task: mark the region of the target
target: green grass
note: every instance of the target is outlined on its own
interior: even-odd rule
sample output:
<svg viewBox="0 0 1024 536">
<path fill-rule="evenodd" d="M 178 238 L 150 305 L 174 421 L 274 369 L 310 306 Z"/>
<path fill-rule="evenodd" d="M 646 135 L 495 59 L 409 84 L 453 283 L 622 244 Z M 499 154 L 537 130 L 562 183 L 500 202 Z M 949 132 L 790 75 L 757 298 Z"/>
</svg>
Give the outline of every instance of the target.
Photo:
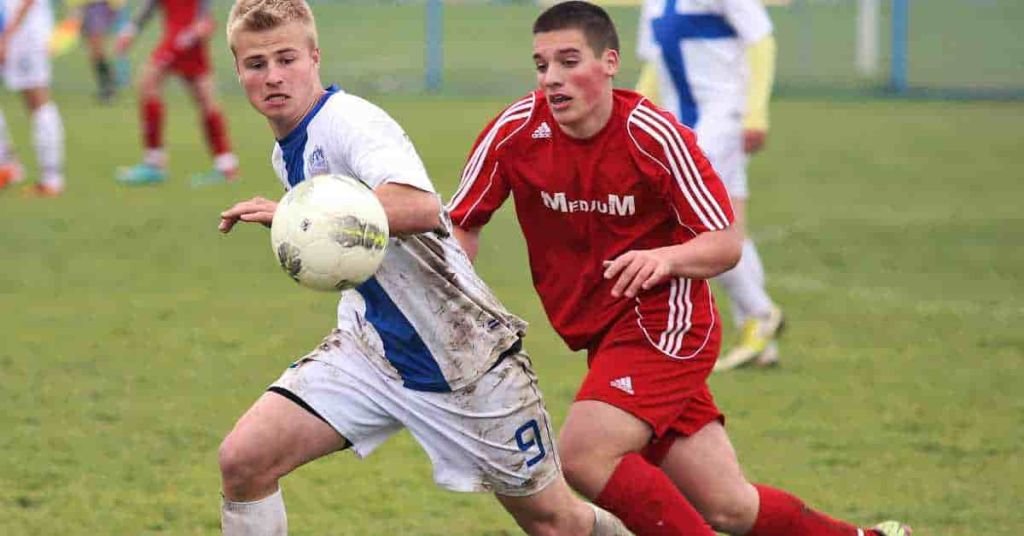
<svg viewBox="0 0 1024 536">
<path fill-rule="evenodd" d="M 753 162 L 751 219 L 768 269 L 770 288 L 790 317 L 781 370 L 715 376 L 712 384 L 750 478 L 789 489 L 835 515 L 865 523 L 891 517 L 909 520 L 925 535 L 1017 535 L 1023 526 L 1018 500 L 1024 495 L 1024 405 L 1019 394 L 1024 377 L 1024 219 L 1020 214 L 1021 104 L 784 101 L 774 105 L 775 126 L 767 153 Z M 189 189 L 186 176 L 210 165 L 190 107 L 181 96 L 169 101 L 172 181 L 158 188 L 124 189 L 112 183 L 112 170 L 138 157 L 135 110 L 98 108 L 84 96 L 59 94 L 68 132 L 69 192 L 59 200 L 22 199 L 13 191 L 0 192 L 0 388 L 6 404 L 0 422 L 0 534 L 213 534 L 218 526 L 217 445 L 240 414 L 292 359 L 309 349 L 333 323 L 334 297 L 300 290 L 276 268 L 265 229 L 245 227 L 226 237 L 216 233 L 217 212 L 239 198 L 281 193 L 267 162 L 270 131 L 239 97 L 225 102 L 245 176 L 239 185 Z M 448 493 L 432 486 L 427 459 L 404 433 L 365 462 L 343 453 L 304 467 L 284 481 L 293 534 L 516 534 L 513 522 L 486 496 Z M 551 411 L 560 423 L 584 369 L 582 356 L 569 353 L 552 332 L 532 291 L 519 232 L 505 209 L 485 232 L 479 270 L 511 308 L 533 323 L 528 341 Z M 450 194 L 472 138 L 501 101 L 393 98 L 380 101 L 408 128 L 442 193 Z M 26 117 L 11 95 L 0 98 L 23 157 L 31 161 Z"/>
</svg>

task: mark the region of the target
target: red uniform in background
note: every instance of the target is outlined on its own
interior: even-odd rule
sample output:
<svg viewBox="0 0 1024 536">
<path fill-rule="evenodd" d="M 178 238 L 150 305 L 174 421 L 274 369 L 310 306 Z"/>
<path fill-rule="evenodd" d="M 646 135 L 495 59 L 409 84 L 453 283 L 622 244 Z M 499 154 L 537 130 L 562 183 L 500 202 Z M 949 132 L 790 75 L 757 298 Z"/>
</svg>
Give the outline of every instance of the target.
<svg viewBox="0 0 1024 536">
<path fill-rule="evenodd" d="M 213 22 L 202 0 L 158 0 L 159 6 L 163 13 L 164 29 L 163 36 L 151 56 L 151 62 L 165 66 L 169 70 L 190 79 L 209 73 L 211 69 L 207 39 L 199 39 L 190 34 L 194 24 L 201 19 L 206 19 L 212 26 Z"/>
<path fill-rule="evenodd" d="M 657 438 L 671 430 L 688 436 L 713 419 L 721 418 L 705 383 L 718 355 L 721 325 L 707 281 L 674 278 L 631 299 L 612 297 L 613 280 L 603 279 L 604 263 L 627 252 L 681 244 L 703 232 L 727 228 L 734 219 L 726 190 L 699 148 L 691 131 L 637 93 L 615 89 L 612 117 L 600 132 L 587 140 L 574 139 L 560 131 L 541 92 L 532 93 L 505 110 L 480 134 L 463 174 L 460 187 L 449 205 L 454 224 L 466 229 L 483 226 L 511 193 L 527 244 L 533 280 L 553 327 L 573 350 L 587 349 L 589 371 L 576 398 L 606 401 L 651 424 Z"/>
</svg>

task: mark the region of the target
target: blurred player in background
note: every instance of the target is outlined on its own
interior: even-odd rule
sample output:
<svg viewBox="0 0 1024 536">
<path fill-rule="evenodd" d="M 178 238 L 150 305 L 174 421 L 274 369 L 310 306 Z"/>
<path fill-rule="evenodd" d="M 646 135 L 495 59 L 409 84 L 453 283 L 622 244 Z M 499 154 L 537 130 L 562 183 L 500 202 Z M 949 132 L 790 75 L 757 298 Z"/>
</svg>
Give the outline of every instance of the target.
<svg viewBox="0 0 1024 536">
<path fill-rule="evenodd" d="M 775 43 L 770 19 L 760 0 L 645 0 L 640 21 L 638 51 L 641 58 L 646 61 L 637 89 L 674 115 L 683 124 L 695 130 L 698 142 L 728 189 L 735 215 L 734 227 L 744 235 L 743 256 L 736 267 L 718 277 L 730 299 L 737 326 L 742 326 L 740 342 L 717 363 L 715 370 L 726 370 L 754 362 L 764 366 L 778 363 L 777 337 L 783 326 L 782 312 L 766 292 L 763 266 L 756 247 L 747 235 L 746 208 L 748 195 L 747 170 L 748 156 L 764 147 L 768 126 L 768 106 L 775 69 Z"/>
<path fill-rule="evenodd" d="M 481 228 L 511 194 L 527 246 L 534 284 L 552 324 L 571 349 L 588 351 L 588 371 L 563 427 L 559 443 L 565 475 L 574 488 L 620 518 L 634 533 L 644 536 L 713 536 L 713 530 L 749 536 L 906 536 L 910 530 L 895 521 L 865 530 L 814 511 L 785 491 L 746 481 L 706 381 L 718 355 L 721 327 L 707 280 L 733 267 L 740 257 L 743 239 L 734 222 L 726 189 L 695 142 L 694 133 L 638 93 L 612 88 L 619 66 L 618 38 L 612 21 L 600 6 L 572 0 L 549 8 L 534 23 L 533 55 L 539 88 L 498 115 L 477 139 L 449 208 L 456 234 L 471 259 L 478 253 Z"/>
<path fill-rule="evenodd" d="M 51 65 L 49 55 L 49 45 L 54 22 L 49 0 L 0 0 L 2 34 L 0 34 L 0 60 L 7 89 L 21 93 L 31 117 L 32 131 L 40 175 L 39 179 L 27 193 L 45 197 L 59 196 L 64 190 L 64 129 L 59 110 L 50 95 Z M 0 188 L 21 180 L 24 174 L 22 166 L 14 153 L 4 117 L 0 112 Z"/>
<path fill-rule="evenodd" d="M 146 184 L 159 183 L 166 179 L 167 157 L 163 144 L 164 104 L 161 95 L 164 80 L 168 74 L 178 75 L 183 79 L 199 108 L 203 128 L 207 142 L 214 159 L 214 170 L 193 177 L 193 185 L 237 179 L 238 175 L 238 159 L 231 150 L 226 122 L 215 97 L 215 84 L 209 54 L 209 40 L 215 24 L 210 13 L 210 0 L 143 0 L 135 17 L 120 33 L 116 47 L 119 55 L 124 54 L 158 8 L 164 13 L 164 34 L 144 67 L 139 81 L 140 109 L 145 150 L 142 163 L 119 171 L 117 179 L 126 184 Z"/>
<path fill-rule="evenodd" d="M 117 81 L 114 66 L 110 60 L 106 48 L 106 39 L 115 26 L 118 16 L 118 12 L 124 5 L 124 0 L 67 0 L 67 8 L 75 10 L 74 16 L 80 20 L 80 33 L 85 36 L 88 45 L 89 55 L 98 84 L 98 97 L 101 102 L 109 102 L 115 95 L 117 88 Z"/>
<path fill-rule="evenodd" d="M 335 173 L 356 177 L 374 190 L 386 212 L 392 236 L 384 262 L 373 278 L 342 294 L 337 313 L 337 328 L 311 353 L 294 363 L 248 410 L 222 444 L 220 454 L 223 487 L 222 528 L 226 535 L 282 535 L 288 531 L 279 479 L 305 463 L 350 447 L 362 458 L 402 428 L 408 428 L 432 460 L 435 482 L 451 491 L 491 491 L 528 534 L 574 536 L 628 534 L 615 517 L 576 498 L 561 475 L 550 424 L 529 358 L 520 348 L 527 323 L 507 311 L 475 273 L 451 233 L 451 225 L 415 148 L 400 126 L 379 107 L 331 86 L 325 90 L 319 78 L 320 51 L 312 12 L 303 0 L 238 0 L 229 14 L 228 37 L 240 81 L 252 106 L 266 117 L 277 141 L 272 156 L 273 168 L 286 189 L 318 174 Z M 223 213 L 220 230 L 226 233 L 239 221 L 271 224 L 277 204 L 261 197 L 238 203 Z"/>
</svg>

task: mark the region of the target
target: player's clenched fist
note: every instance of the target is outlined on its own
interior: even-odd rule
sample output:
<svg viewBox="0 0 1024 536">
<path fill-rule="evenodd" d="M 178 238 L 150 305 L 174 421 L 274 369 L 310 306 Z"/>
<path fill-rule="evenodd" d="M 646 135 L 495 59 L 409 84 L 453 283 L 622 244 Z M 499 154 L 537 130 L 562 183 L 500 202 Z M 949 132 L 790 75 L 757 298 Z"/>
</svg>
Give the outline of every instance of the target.
<svg viewBox="0 0 1024 536">
<path fill-rule="evenodd" d="M 647 290 L 663 282 L 670 274 L 670 261 L 658 252 L 660 250 L 632 250 L 611 261 L 605 261 L 604 279 L 618 278 L 611 293 L 616 298 L 624 296 L 628 298 L 633 298 L 642 290 Z"/>
<path fill-rule="evenodd" d="M 238 221 L 260 223 L 266 226 L 270 226 L 277 207 L 277 202 L 260 197 L 255 197 L 249 200 L 237 203 L 220 214 L 221 219 L 218 227 L 220 232 L 225 233 L 229 232 Z"/>
</svg>

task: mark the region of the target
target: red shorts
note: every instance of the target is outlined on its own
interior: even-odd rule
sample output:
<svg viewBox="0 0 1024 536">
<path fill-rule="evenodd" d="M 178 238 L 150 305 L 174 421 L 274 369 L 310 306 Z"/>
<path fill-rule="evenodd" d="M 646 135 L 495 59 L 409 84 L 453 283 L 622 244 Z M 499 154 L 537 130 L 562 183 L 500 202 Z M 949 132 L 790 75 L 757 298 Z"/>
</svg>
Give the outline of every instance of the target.
<svg viewBox="0 0 1024 536">
<path fill-rule="evenodd" d="M 703 348 L 692 357 L 685 359 L 671 357 L 657 348 L 640 328 L 634 316 L 626 314 L 608 331 L 597 346 L 588 352 L 588 372 L 575 400 L 598 400 L 624 410 L 649 424 L 654 434 L 651 447 L 655 452 L 648 459 L 660 460 L 675 437 L 691 435 L 716 419 L 724 423 L 724 417 L 715 404 L 706 381 L 712 370 L 719 353 L 721 338 L 720 323 L 716 321 L 710 330 Z"/>
<path fill-rule="evenodd" d="M 207 74 L 211 72 L 211 64 L 209 57 L 207 42 L 203 42 L 196 46 L 181 50 L 175 48 L 173 38 L 165 38 L 153 52 L 150 59 L 153 64 L 157 65 L 186 79 L 191 80 Z"/>
</svg>

